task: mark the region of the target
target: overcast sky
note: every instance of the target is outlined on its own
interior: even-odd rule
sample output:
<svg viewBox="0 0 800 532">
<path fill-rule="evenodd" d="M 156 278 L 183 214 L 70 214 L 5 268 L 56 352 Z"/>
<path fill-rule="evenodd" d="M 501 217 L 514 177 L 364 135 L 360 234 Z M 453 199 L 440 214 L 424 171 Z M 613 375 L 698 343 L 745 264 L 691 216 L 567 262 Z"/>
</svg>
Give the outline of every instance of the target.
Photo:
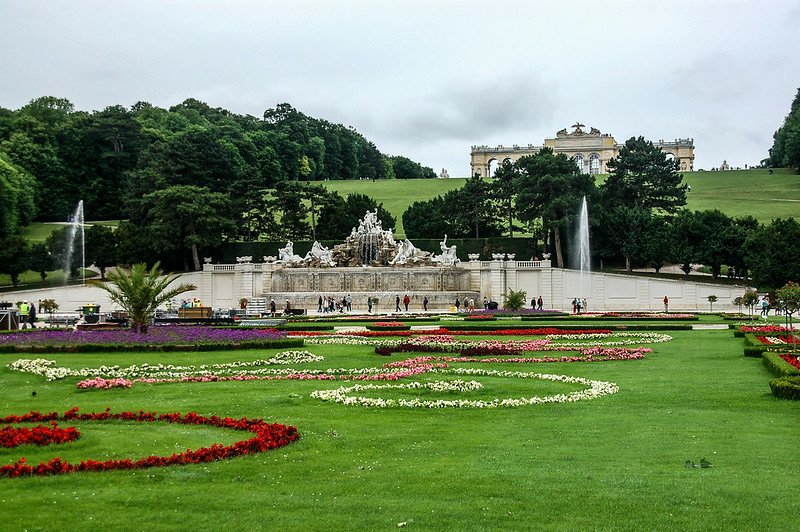
<svg viewBox="0 0 800 532">
<path fill-rule="evenodd" d="M 471 144 L 535 144 L 578 121 L 612 135 L 620 142 L 637 134 L 652 140 L 693 137 L 696 150 L 695 168 L 712 168 L 726 159 L 734 166 L 756 163 L 767 156 L 774 132 L 782 123 L 800 83 L 800 1 L 648 1 L 532 1 L 374 0 L 336 1 L 138 0 L 66 1 L 0 0 L 0 106 L 16 110 L 35 97 L 50 95 L 68 98 L 80 111 L 146 101 L 165 108 L 192 97 L 236 113 L 262 116 L 264 110 L 286 101 L 306 114 L 355 127 L 385 153 L 406 155 L 436 170 L 447 168 L 451 176 L 468 176 Z"/>
</svg>

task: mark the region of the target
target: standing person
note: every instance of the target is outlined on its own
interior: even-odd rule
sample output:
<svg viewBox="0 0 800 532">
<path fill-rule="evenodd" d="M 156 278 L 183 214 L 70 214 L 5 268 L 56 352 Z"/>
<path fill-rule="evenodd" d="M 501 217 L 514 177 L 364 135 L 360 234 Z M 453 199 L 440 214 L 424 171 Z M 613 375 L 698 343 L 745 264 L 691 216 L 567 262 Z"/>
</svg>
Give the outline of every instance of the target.
<svg viewBox="0 0 800 532">
<path fill-rule="evenodd" d="M 572 310 L 573 314 L 575 314 L 577 310 L 577 299 L 573 299 L 572 304 Z"/>
<path fill-rule="evenodd" d="M 475 305 L 474 298 L 470 297 L 469 300 L 469 311 L 472 312 L 475 310 Z"/>
<path fill-rule="evenodd" d="M 352 298 L 350 294 L 349 293 L 346 297 L 347 310 L 348 312 L 352 311 Z"/>
<path fill-rule="evenodd" d="M 289 314 L 290 308 L 291 308 L 289 299 L 286 299 L 285 304 L 284 314 Z"/>
<path fill-rule="evenodd" d="M 543 308 L 543 300 L 541 296 L 540 295 L 537 302 L 538 304 L 538 310 L 542 310 Z"/>
<path fill-rule="evenodd" d="M 408 294 L 405 294 L 403 299 L 403 303 L 405 308 L 406 313 L 408 311 L 408 307 L 410 302 L 410 298 L 409 298 Z"/>
<path fill-rule="evenodd" d="M 536 297 L 534 296 L 531 300 L 530 304 L 532 309 L 536 310 Z"/>
<path fill-rule="evenodd" d="M 21 329 L 26 329 L 28 325 L 29 306 L 27 301 L 23 301 L 18 305 L 20 316 L 19 325 Z"/>
<path fill-rule="evenodd" d="M 488 310 L 489 301 L 487 297 L 485 295 L 483 299 L 483 304 L 484 310 Z"/>
<path fill-rule="evenodd" d="M 580 314 L 581 312 L 582 307 L 582 303 L 580 298 L 576 298 L 576 302 L 577 314 Z"/>
<path fill-rule="evenodd" d="M 667 295 L 665 295 L 663 299 L 664 308 L 664 312 L 667 313 L 668 313 L 668 308 L 669 300 Z"/>
<path fill-rule="evenodd" d="M 400 305 L 400 297 L 399 295 L 400 294 L 396 295 L 396 307 L 395 311 L 398 312 L 402 311 L 401 310 Z"/>
<path fill-rule="evenodd" d="M 427 296 L 425 296 L 423 300 L 423 307 L 424 311 L 425 311 L 429 310 L 427 309 L 429 301 Z"/>
<path fill-rule="evenodd" d="M 370 313 L 371 314 L 373 306 L 373 300 L 370 295 L 369 297 L 368 295 L 367 305 L 368 303 L 368 313 Z"/>
<path fill-rule="evenodd" d="M 36 306 L 35 304 L 31 304 L 29 310 L 29 317 L 28 315 L 29 322 L 32 328 L 35 329 L 36 327 L 35 323 L 36 321 Z"/>
<path fill-rule="evenodd" d="M 465 297 L 462 307 L 464 310 L 464 312 L 469 312 L 469 301 L 467 297 Z"/>
<path fill-rule="evenodd" d="M 454 303 L 455 311 L 458 312 L 460 311 L 460 301 L 457 297 Z"/>
<path fill-rule="evenodd" d="M 318 312 L 321 313 L 323 312 L 323 299 L 321 295 L 320 295 L 318 299 Z"/>
<path fill-rule="evenodd" d="M 276 303 L 273 297 L 270 302 L 270 312 L 272 317 L 274 317 L 276 314 Z"/>
<path fill-rule="evenodd" d="M 582 307 L 585 313 L 587 311 L 588 307 L 587 303 L 587 299 L 585 298 L 583 298 L 582 303 Z"/>
</svg>

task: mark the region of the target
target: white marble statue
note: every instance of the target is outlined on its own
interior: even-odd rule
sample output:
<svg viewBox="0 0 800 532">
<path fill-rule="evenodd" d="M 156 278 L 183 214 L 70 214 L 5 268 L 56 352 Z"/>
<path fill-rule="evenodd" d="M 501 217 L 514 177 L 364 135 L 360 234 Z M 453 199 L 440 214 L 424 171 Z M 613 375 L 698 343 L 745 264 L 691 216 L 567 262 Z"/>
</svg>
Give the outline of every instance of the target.
<svg viewBox="0 0 800 532">
<path fill-rule="evenodd" d="M 407 239 L 398 243 L 396 255 L 389 263 L 391 265 L 402 265 L 407 264 L 409 260 L 410 260 L 419 254 L 419 250 Z"/>
<path fill-rule="evenodd" d="M 447 236 L 445 233 L 444 237 L 444 241 L 440 242 L 440 246 L 442 253 L 438 256 L 434 256 L 432 260 L 442 265 L 446 265 L 451 266 L 459 262 L 460 262 L 456 254 L 456 245 L 451 246 L 447 246 Z"/>
<path fill-rule="evenodd" d="M 325 246 L 324 246 L 317 241 L 315 241 L 310 251 L 308 252 L 303 260 L 307 262 L 313 261 L 314 259 L 318 259 L 321 265 L 330 266 L 336 266 L 336 264 L 332 257 L 331 251 Z"/>
<path fill-rule="evenodd" d="M 284 248 L 279 249 L 279 261 L 282 263 L 297 263 L 303 260 L 299 255 L 294 254 L 293 249 L 293 242 L 289 240 Z"/>
</svg>

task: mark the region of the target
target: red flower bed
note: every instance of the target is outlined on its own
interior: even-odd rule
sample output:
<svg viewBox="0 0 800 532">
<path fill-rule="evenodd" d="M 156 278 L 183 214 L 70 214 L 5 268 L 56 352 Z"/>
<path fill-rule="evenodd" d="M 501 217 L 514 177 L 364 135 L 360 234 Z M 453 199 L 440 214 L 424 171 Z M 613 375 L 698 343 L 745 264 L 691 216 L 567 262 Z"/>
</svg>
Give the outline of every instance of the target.
<svg viewBox="0 0 800 532">
<path fill-rule="evenodd" d="M 800 369 L 800 359 L 798 356 L 786 354 L 781 354 L 780 357 L 781 358 L 794 367 L 798 369 Z"/>
<path fill-rule="evenodd" d="M 36 475 L 47 475 L 64 474 L 79 471 L 102 471 L 120 469 L 137 469 L 208 462 L 261 452 L 284 446 L 298 439 L 300 435 L 295 427 L 278 424 L 268 424 L 261 419 L 205 417 L 192 412 L 186 414 L 172 413 L 159 414 L 145 411 L 112 413 L 109 408 L 103 412 L 80 414 L 77 407 L 60 415 L 56 412 L 44 414 L 34 411 L 21 415 L 12 415 L 0 419 L 0 423 L 40 422 L 61 420 L 92 421 L 121 420 L 139 422 L 163 422 L 190 425 L 206 425 L 243 431 L 254 432 L 255 436 L 247 440 L 238 441 L 230 445 L 217 444 L 168 456 L 150 456 L 136 460 L 127 459 L 99 461 L 95 460 L 86 460 L 74 465 L 57 457 L 34 466 L 28 465 L 24 458 L 11 465 L 0 466 L 0 476 L 13 477 Z"/>
<path fill-rule="evenodd" d="M 13 427 L 9 425 L 0 429 L 0 447 L 4 447 L 9 448 L 27 444 L 34 444 L 40 446 L 52 444 L 64 443 L 74 441 L 80 437 L 80 433 L 74 427 L 70 427 L 63 429 L 58 427 L 57 423 L 53 421 L 50 426 L 42 425 L 41 424 L 31 428 L 21 427 Z"/>
<path fill-rule="evenodd" d="M 762 325 L 752 326 L 744 325 L 739 327 L 740 332 L 767 333 L 787 333 L 792 332 L 785 327 L 776 325 Z"/>
<path fill-rule="evenodd" d="M 388 321 L 390 322 L 376 322 L 372 323 L 372 326 L 378 327 L 389 328 L 395 327 L 399 328 L 402 327 L 406 327 L 406 324 L 402 322 L 392 321 Z"/>
</svg>

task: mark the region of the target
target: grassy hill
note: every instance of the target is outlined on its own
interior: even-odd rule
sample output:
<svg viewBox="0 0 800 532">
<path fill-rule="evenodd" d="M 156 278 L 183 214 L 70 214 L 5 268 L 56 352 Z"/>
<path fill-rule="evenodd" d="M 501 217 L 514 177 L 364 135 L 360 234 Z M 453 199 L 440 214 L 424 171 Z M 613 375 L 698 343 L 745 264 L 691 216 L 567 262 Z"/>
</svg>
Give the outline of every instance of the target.
<svg viewBox="0 0 800 532">
<path fill-rule="evenodd" d="M 800 217 L 800 177 L 789 170 L 783 169 L 775 170 L 771 176 L 766 169 L 718 172 L 686 172 L 683 180 L 691 186 L 687 207 L 693 210 L 719 209 L 731 216 L 752 215 L 761 222 L 769 222 L 775 218 Z M 465 178 L 444 179 L 389 180 L 379 181 L 331 181 L 323 183 L 326 187 L 343 195 L 355 192 L 368 195 L 380 202 L 398 219 L 398 233 L 403 233 L 401 214 L 415 201 L 426 200 L 463 186 Z M 598 179 L 598 185 L 606 178 L 602 174 Z"/>
<path fill-rule="evenodd" d="M 800 177 L 789 170 L 783 169 L 776 170 L 770 175 L 768 171 L 759 169 L 721 172 L 689 172 L 684 174 L 684 179 L 691 187 L 687 207 L 693 210 L 701 210 L 718 208 L 730 216 L 752 215 L 761 222 L 768 223 L 775 218 L 800 218 Z M 328 181 L 321 183 L 328 188 L 338 192 L 343 196 L 349 193 L 361 193 L 372 197 L 383 204 L 398 220 L 397 233 L 403 235 L 402 214 L 415 201 L 426 200 L 463 186 L 466 178 L 440 179 Z M 43 242 L 52 231 L 59 229 L 64 225 L 45 223 L 34 223 L 24 229 L 23 234 L 33 242 Z M 90 224 L 117 225 L 117 221 L 89 222 Z M 607 177 L 601 174 L 598 178 L 598 185 Z"/>
</svg>

